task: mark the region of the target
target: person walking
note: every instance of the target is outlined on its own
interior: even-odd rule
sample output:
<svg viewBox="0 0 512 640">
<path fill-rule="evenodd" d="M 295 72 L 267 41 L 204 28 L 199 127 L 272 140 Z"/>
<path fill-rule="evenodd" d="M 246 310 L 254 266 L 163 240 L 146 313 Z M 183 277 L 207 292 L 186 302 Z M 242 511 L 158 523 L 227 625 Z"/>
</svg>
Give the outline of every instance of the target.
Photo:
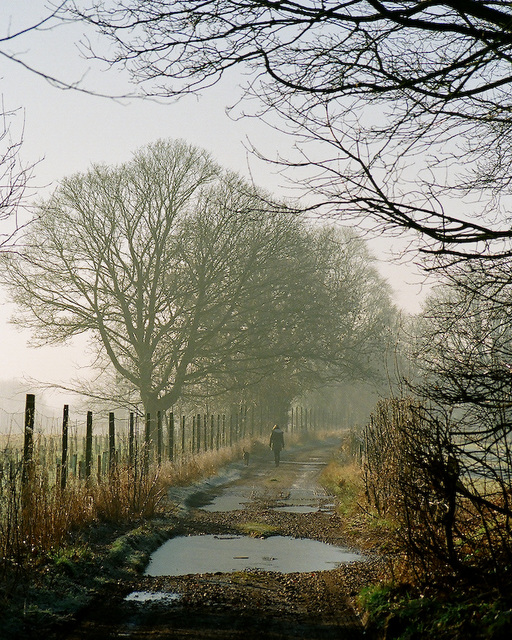
<svg viewBox="0 0 512 640">
<path fill-rule="evenodd" d="M 274 453 L 275 467 L 279 466 L 280 460 L 280 453 L 283 448 L 284 450 L 284 433 L 276 423 L 273 428 L 271 433 L 270 442 L 270 447 Z"/>
</svg>

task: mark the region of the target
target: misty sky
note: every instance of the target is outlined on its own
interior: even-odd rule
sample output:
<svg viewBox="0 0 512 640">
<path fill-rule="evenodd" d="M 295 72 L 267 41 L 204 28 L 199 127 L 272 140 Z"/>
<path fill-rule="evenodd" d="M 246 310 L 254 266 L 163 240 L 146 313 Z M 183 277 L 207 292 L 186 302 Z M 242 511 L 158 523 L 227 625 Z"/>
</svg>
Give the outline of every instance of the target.
<svg viewBox="0 0 512 640">
<path fill-rule="evenodd" d="M 18 110 L 11 124 L 14 139 L 24 130 L 22 156 L 25 163 L 37 163 L 32 183 L 34 199 L 48 194 L 62 176 L 88 169 L 92 163 L 118 163 L 129 159 L 134 150 L 159 138 L 183 138 L 188 142 L 207 149 L 220 164 L 236 171 L 277 195 L 287 193 L 274 169 L 251 156 L 246 149 L 248 139 L 269 156 L 285 155 L 287 146 L 294 142 L 253 119 L 232 120 L 224 111 L 236 99 L 238 79 L 234 78 L 206 92 L 199 98 L 190 96 L 177 102 L 160 103 L 137 100 L 110 100 L 72 91 L 62 91 L 20 66 L 2 57 L 0 61 L 1 94 L 5 111 Z M 30 33 L 0 50 L 16 54 L 28 64 L 69 82 L 82 79 L 82 87 L 101 92 L 122 94 L 134 90 L 121 75 L 81 59 L 74 42 L 80 34 L 73 26 L 35 33 Z M 28 349 L 29 334 L 19 332 L 7 322 L 14 308 L 4 302 L 0 308 L 0 334 L 3 358 L 1 378 L 33 378 L 63 382 L 75 374 L 76 366 L 87 364 L 83 341 L 70 348 Z M 424 295 L 420 278 L 410 267 L 387 264 L 386 251 L 395 249 L 391 239 L 382 239 L 371 244 L 382 260 L 381 270 L 394 289 L 396 302 L 407 311 L 417 312 Z M 44 0 L 2 0 L 2 35 L 25 28 L 45 15 Z"/>
</svg>

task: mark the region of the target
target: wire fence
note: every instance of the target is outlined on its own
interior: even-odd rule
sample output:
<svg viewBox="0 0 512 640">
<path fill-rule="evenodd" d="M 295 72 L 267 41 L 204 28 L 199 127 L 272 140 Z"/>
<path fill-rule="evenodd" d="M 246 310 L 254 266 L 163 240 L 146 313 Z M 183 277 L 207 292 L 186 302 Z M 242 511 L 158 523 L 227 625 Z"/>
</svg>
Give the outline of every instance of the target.
<svg viewBox="0 0 512 640">
<path fill-rule="evenodd" d="M 64 405 L 61 419 L 47 417 L 36 411 L 35 395 L 27 394 L 24 413 L 0 414 L 3 434 L 0 438 L 0 491 L 4 480 L 16 470 L 22 471 L 25 478 L 30 478 L 32 468 L 43 468 L 48 476 L 64 489 L 70 476 L 90 482 L 100 482 L 110 474 L 116 465 L 138 465 L 148 469 L 150 464 L 169 462 L 183 463 L 195 455 L 232 446 L 248 438 L 263 438 L 269 435 L 273 422 L 268 407 L 242 406 L 225 413 L 192 413 L 159 412 L 154 416 L 125 411 L 109 412 L 106 417 L 88 411 L 84 417 L 71 419 L 68 405 Z M 334 413 L 295 406 L 290 409 L 285 429 L 290 433 L 339 427 L 339 417 Z"/>
</svg>

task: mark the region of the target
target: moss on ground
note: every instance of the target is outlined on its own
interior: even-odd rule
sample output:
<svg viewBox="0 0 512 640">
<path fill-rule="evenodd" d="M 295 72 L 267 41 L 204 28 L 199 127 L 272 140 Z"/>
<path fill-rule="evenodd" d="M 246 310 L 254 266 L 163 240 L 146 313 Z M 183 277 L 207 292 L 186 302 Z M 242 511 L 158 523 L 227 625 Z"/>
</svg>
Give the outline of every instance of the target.
<svg viewBox="0 0 512 640">
<path fill-rule="evenodd" d="M 277 527 L 267 523 L 259 522 L 248 522 L 240 525 L 239 528 L 242 533 L 249 536 L 257 538 L 267 538 L 275 534 L 277 530 Z"/>
<path fill-rule="evenodd" d="M 21 638 L 41 637 L 45 630 L 58 630 L 74 619 L 76 613 L 92 601 L 103 588 L 120 580 L 129 580 L 131 576 L 142 573 L 151 553 L 170 536 L 170 526 L 161 521 L 151 521 L 130 531 L 103 524 L 92 526 L 78 534 L 75 539 L 64 546 L 34 559 L 31 567 L 26 568 L 24 574 L 3 582 L 5 586 L 12 584 L 11 590 L 0 593 L 0 628 L 2 632 L 2 640 Z"/>
<path fill-rule="evenodd" d="M 494 591 L 484 592 L 475 588 L 468 590 L 454 588 L 449 595 L 441 590 L 430 589 L 430 593 L 426 595 L 413 588 L 402 586 L 374 585 L 364 589 L 360 597 L 362 606 L 367 613 L 368 629 L 375 631 L 377 635 L 398 640 L 412 640 L 431 637 L 439 640 L 509 640 L 512 628 L 512 602 L 510 597 L 504 598 Z"/>
</svg>

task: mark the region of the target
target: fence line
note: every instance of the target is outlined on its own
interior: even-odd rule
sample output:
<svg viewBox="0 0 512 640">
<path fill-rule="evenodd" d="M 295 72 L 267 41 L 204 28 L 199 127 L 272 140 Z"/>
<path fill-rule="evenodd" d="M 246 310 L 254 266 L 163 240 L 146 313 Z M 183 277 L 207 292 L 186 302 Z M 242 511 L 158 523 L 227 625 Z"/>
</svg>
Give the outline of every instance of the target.
<svg viewBox="0 0 512 640">
<path fill-rule="evenodd" d="M 63 407 L 61 433 L 46 434 L 36 429 L 37 417 L 35 398 L 34 394 L 26 394 L 23 440 L 8 437 L 0 448 L 0 489 L 8 468 L 18 468 L 22 471 L 23 483 L 30 483 L 36 465 L 43 467 L 61 489 L 65 489 L 70 476 L 90 482 L 95 478 L 97 482 L 110 475 L 117 464 L 133 465 L 141 462 L 146 473 L 151 463 L 160 465 L 165 462 L 183 462 L 196 455 L 234 445 L 245 438 L 263 438 L 270 433 L 272 423 L 268 417 L 270 412 L 253 406 L 249 407 L 243 406 L 229 413 L 196 413 L 192 415 L 175 415 L 173 411 L 157 413 L 156 417 L 149 414 L 145 415 L 143 430 L 139 422 L 139 416 L 130 411 L 128 419 L 116 417 L 114 412 L 108 413 L 108 431 L 98 433 L 92 412 L 88 410 L 85 423 L 75 422 L 75 427 L 71 429 L 68 404 Z M 335 413 L 297 406 L 290 409 L 287 425 L 283 425 L 289 433 L 341 427 L 338 417 Z M 79 424 L 85 426 L 85 431 L 79 432 Z"/>
</svg>

